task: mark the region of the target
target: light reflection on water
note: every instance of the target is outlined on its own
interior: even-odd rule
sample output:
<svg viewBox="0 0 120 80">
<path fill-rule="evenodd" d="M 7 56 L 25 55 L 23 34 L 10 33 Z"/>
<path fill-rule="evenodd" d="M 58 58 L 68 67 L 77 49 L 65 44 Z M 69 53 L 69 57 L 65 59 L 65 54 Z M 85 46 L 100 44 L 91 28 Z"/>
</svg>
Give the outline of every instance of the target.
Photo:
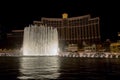
<svg viewBox="0 0 120 80">
<path fill-rule="evenodd" d="M 25 58 L 21 58 L 20 61 L 20 68 L 19 68 L 21 75 L 17 78 L 22 79 L 54 79 L 58 78 L 60 73 L 58 72 L 60 64 L 59 66 L 59 62 L 58 57 L 23 57 Z"/>
<path fill-rule="evenodd" d="M 36 80 L 52 80 L 50 79 L 55 80 L 86 80 L 120 80 L 120 59 L 107 59 L 89 58 L 76 58 L 68 57 L 70 58 L 64 57 L 0 57 L 0 80 L 26 80 L 31 79 Z"/>
</svg>

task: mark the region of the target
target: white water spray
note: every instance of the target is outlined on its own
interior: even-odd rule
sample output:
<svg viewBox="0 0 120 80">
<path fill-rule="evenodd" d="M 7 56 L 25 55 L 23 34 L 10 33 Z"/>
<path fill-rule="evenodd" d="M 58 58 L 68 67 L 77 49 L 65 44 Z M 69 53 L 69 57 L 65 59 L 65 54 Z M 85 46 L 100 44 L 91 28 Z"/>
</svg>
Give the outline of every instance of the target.
<svg viewBox="0 0 120 80">
<path fill-rule="evenodd" d="M 36 25 L 32 25 L 28 27 L 26 27 L 24 28 L 24 32 L 23 47 L 23 55 L 26 56 L 53 56 L 58 55 L 58 33 L 56 28 L 46 26 L 42 25 L 38 26 Z"/>
</svg>

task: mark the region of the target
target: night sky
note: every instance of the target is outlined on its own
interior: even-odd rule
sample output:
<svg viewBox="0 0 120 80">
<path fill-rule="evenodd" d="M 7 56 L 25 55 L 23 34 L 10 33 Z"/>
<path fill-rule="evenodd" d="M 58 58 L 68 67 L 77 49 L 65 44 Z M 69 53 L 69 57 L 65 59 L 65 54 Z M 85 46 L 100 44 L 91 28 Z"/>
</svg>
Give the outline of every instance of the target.
<svg viewBox="0 0 120 80">
<path fill-rule="evenodd" d="M 13 29 L 22 29 L 26 26 L 33 23 L 34 20 L 41 20 L 41 17 L 56 18 L 61 18 L 62 16 L 61 14 L 65 12 L 69 14 L 69 17 L 73 17 L 80 16 L 88 14 L 90 14 L 92 18 L 96 17 L 100 17 L 100 22 L 101 34 L 102 40 L 104 40 L 108 38 L 113 41 L 117 39 L 117 32 L 120 31 L 119 28 L 119 17 L 120 19 L 119 12 L 119 6 L 118 1 L 114 2 L 107 0 L 109 1 L 101 0 L 39 0 L 39 2 L 33 1 L 24 2 L 24 1 L 19 2 L 18 0 L 17 0 L 13 2 L 1 2 L 0 9 L 0 23 L 2 27 L 4 27 L 7 32 L 8 32 Z"/>
</svg>

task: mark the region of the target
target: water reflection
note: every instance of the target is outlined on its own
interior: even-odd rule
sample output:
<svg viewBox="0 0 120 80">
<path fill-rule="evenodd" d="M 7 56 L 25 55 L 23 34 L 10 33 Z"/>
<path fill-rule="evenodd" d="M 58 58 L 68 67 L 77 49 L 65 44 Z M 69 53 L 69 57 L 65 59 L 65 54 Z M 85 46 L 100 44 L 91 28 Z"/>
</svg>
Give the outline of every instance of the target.
<svg viewBox="0 0 120 80">
<path fill-rule="evenodd" d="M 120 76 L 119 78 L 120 72 L 120 59 L 107 59 L 89 58 L 76 58 L 68 57 L 70 58 L 64 57 L 0 57 L 0 80 L 17 80 L 15 79 L 24 80 L 33 79 L 44 80 L 79 80 L 120 80 Z"/>
<path fill-rule="evenodd" d="M 120 74 L 120 69 L 119 64 L 120 66 L 120 60 L 118 59 L 103 59 L 93 58 L 95 59 L 91 58 L 93 59 L 89 58 L 63 58 L 61 59 L 60 60 L 60 67 L 59 71 L 61 74 L 58 79 L 65 80 L 63 79 L 72 80 L 120 80 L 119 76 Z"/>
<path fill-rule="evenodd" d="M 18 79 L 54 79 L 58 78 L 60 73 L 58 72 L 59 68 L 59 62 L 58 57 L 23 57 L 22 59 L 21 57 L 20 64 L 20 68 L 19 68 L 21 75 L 18 76 Z"/>
</svg>

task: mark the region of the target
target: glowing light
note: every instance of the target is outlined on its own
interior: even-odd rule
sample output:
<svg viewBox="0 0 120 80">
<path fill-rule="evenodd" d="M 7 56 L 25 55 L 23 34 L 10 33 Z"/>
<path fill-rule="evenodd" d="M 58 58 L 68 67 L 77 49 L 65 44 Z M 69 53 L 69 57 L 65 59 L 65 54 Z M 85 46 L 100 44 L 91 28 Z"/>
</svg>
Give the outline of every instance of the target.
<svg viewBox="0 0 120 80">
<path fill-rule="evenodd" d="M 68 18 L 68 14 L 67 13 L 63 13 L 62 15 L 63 19 Z"/>
</svg>

